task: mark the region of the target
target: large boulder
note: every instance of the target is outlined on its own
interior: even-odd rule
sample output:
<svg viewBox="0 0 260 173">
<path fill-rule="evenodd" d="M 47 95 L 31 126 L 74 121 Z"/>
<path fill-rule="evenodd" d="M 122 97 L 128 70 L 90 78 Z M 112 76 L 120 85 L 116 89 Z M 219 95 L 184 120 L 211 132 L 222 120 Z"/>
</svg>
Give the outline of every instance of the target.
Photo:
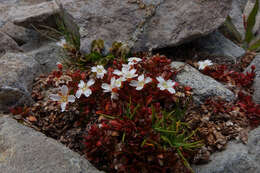
<svg viewBox="0 0 260 173">
<path fill-rule="evenodd" d="M 253 173 L 259 173 L 260 171 L 260 137 L 260 127 L 258 127 L 258 128 L 250 132 L 248 142 L 248 144 L 246 145 L 236 142 L 230 142 L 227 146 L 226 150 L 223 151 L 218 153 L 215 153 L 210 157 L 211 161 L 210 163 L 205 165 L 193 166 L 195 172 L 198 173 Z"/>
<path fill-rule="evenodd" d="M 236 98 L 235 97 L 234 93 L 232 92 L 223 85 L 212 78 L 208 76 L 204 75 L 194 68 L 187 64 L 185 64 L 181 62 L 172 62 L 171 66 L 175 69 L 184 68 L 178 74 L 176 78 L 176 81 L 182 85 L 190 86 L 193 90 L 194 94 L 194 98 L 195 102 L 200 103 L 202 103 L 206 99 L 210 97 L 213 97 L 218 96 L 228 101 L 232 101 Z"/>
<path fill-rule="evenodd" d="M 1 56 L 5 54 L 7 52 L 20 52 L 21 50 L 16 42 L 10 37 L 4 33 L 0 31 L 0 59 L 1 57 Z"/>
<path fill-rule="evenodd" d="M 47 137 L 43 134 L 32 129 L 24 126 L 9 117 L 0 115 L 0 172 L 3 173 L 70 173 L 102 173 L 94 167 L 83 157 L 67 148 L 53 139 Z"/>
<path fill-rule="evenodd" d="M 6 111 L 10 106 L 14 106 L 23 103 L 27 103 L 28 105 L 31 101 L 30 96 L 30 91 L 32 86 L 33 80 L 39 73 L 40 75 L 40 67 L 39 63 L 30 56 L 23 54 L 7 53 L 1 58 L 0 59 L 0 110 L 2 110 Z"/>
<path fill-rule="evenodd" d="M 44 26 L 55 27 L 57 18 L 60 11 L 60 9 L 57 4 L 53 1 L 49 1 L 51 2 L 45 2 L 33 5 L 15 6 L 10 9 L 9 14 L 10 17 L 13 23 L 17 25 L 29 28 L 38 28 Z"/>
<path fill-rule="evenodd" d="M 31 95 L 32 85 L 35 78 L 41 74 L 45 74 L 51 71 L 56 68 L 56 64 L 59 60 L 59 59 L 63 52 L 62 49 L 54 44 L 49 44 L 38 49 L 30 52 L 24 53 L 7 53 L 2 57 L 0 59 L 0 110 L 7 111 L 9 107 L 16 106 L 22 104 L 31 104 L 32 102 Z"/>
<path fill-rule="evenodd" d="M 36 31 L 32 30 L 16 25 L 11 22 L 8 22 L 4 24 L 0 30 L 1 31 L 6 34 L 14 40 L 20 45 L 22 45 L 32 41 L 33 40 L 37 39 L 38 35 L 38 33 Z"/>
<path fill-rule="evenodd" d="M 81 49 L 88 52 L 91 42 L 95 39 L 104 39 L 109 46 L 115 41 L 120 41 L 127 42 L 135 51 L 161 48 L 165 47 L 178 45 L 204 35 L 206 35 L 215 30 L 222 24 L 229 13 L 231 5 L 231 0 L 192 1 L 188 0 L 147 0 L 143 1 L 113 0 L 79 0 L 77 1 L 67 0 L 60 1 L 66 10 L 75 18 L 76 22 L 80 27 L 82 32 L 82 44 Z M 32 23 L 46 23 L 46 19 L 53 20 L 53 16 L 59 11 L 52 1 L 28 6 L 20 6 L 14 7 L 9 13 L 14 23 L 27 27 Z"/>
</svg>

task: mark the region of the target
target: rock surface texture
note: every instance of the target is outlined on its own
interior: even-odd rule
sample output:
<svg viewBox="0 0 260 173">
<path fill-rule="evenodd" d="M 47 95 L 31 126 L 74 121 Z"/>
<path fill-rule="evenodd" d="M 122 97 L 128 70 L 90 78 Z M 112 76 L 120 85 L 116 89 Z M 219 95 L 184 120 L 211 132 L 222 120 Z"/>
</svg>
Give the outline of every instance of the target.
<svg viewBox="0 0 260 173">
<path fill-rule="evenodd" d="M 81 29 L 85 30 L 85 38 L 82 39 L 82 49 L 88 49 L 89 46 L 92 40 L 100 38 L 107 41 L 109 45 L 114 41 L 127 41 L 136 51 L 141 50 L 154 49 L 177 45 L 182 43 L 207 34 L 218 28 L 224 21 L 229 12 L 231 5 L 231 1 L 229 0 L 194 1 L 186 0 L 146 0 L 138 2 L 139 1 L 115 0 L 91 0 L 85 1 L 79 0 L 77 1 L 65 0 L 61 2 L 65 5 L 64 6 L 76 19 Z"/>
<path fill-rule="evenodd" d="M 51 2 L 46 2 L 34 5 L 20 6 L 11 8 L 10 13 L 9 11 L 10 18 L 13 18 L 12 22 L 17 25 L 30 28 L 37 27 L 35 28 L 42 26 L 40 25 L 51 26 L 56 26 L 56 18 L 60 10 L 58 6 L 54 1 L 49 1 Z"/>
<path fill-rule="evenodd" d="M 236 45 L 236 44 L 229 40 L 224 36 L 220 33 L 216 31 L 212 33 L 207 36 L 200 38 L 195 41 L 197 48 L 198 46 L 198 51 L 209 56 L 218 56 L 222 57 L 227 60 L 233 63 L 236 63 L 239 59 L 241 57 L 245 54 L 245 50 L 242 48 Z"/>
<path fill-rule="evenodd" d="M 22 103 L 29 103 L 31 102 L 30 95 L 30 89 L 32 86 L 33 80 L 40 72 L 40 65 L 30 56 L 24 54 L 6 53 L 0 60 L 0 110 L 6 110 L 11 106 Z"/>
<path fill-rule="evenodd" d="M 255 72 L 256 70 L 256 75 L 254 81 L 254 86 L 253 84 L 254 92 L 253 97 L 254 101 L 258 104 L 260 104 L 260 54 L 257 54 L 254 59 L 245 71 L 246 72 L 250 72 L 251 70 L 251 66 L 253 65 L 256 67 Z"/>
<path fill-rule="evenodd" d="M 115 0 L 62 0 L 61 2 L 66 10 L 75 18 L 77 23 L 80 27 L 82 32 L 82 50 L 89 50 L 90 43 L 95 39 L 103 39 L 110 45 L 115 41 L 120 41 L 127 42 L 135 51 L 162 48 L 164 47 L 178 45 L 204 35 L 206 35 L 215 30 L 224 22 L 226 17 L 229 13 L 231 6 L 231 0 L 192 1 L 188 0 L 145 0 L 141 1 Z M 9 20 L 19 25 L 27 27 L 32 23 L 43 23 L 49 18 L 55 16 L 58 11 L 57 6 L 54 5 L 53 1 L 32 5 L 13 6 L 6 17 L 1 20 Z"/>
<path fill-rule="evenodd" d="M 3 173 L 102 173 L 95 168 L 85 159 L 83 157 L 67 148 L 63 145 L 52 139 L 47 137 L 41 133 L 37 132 L 30 128 L 24 126 L 9 117 L 0 115 L 0 172 Z"/>
<path fill-rule="evenodd" d="M 209 97 L 219 96 L 228 101 L 231 101 L 235 99 L 234 93 L 232 92 L 220 83 L 208 76 L 204 75 L 194 68 L 189 65 L 185 65 L 184 63 L 180 62 L 174 62 L 170 65 L 174 68 L 177 69 L 184 66 L 184 69 L 177 75 L 176 80 L 178 82 L 182 85 L 189 86 L 193 89 L 194 95 L 194 100 L 199 103 L 200 103 Z"/>
<path fill-rule="evenodd" d="M 248 144 L 246 145 L 240 143 L 232 142 L 228 144 L 226 150 L 223 151 L 215 154 L 211 155 L 211 161 L 210 163 L 205 165 L 195 166 L 193 167 L 195 172 L 198 173 L 259 173 L 260 171 L 260 127 L 258 127 L 258 128 L 250 132 L 248 142 Z"/>
<path fill-rule="evenodd" d="M 245 6 L 244 2 L 241 2 L 237 0 L 233 0 L 232 3 L 232 7 L 231 11 L 229 15 L 231 19 L 232 22 L 238 31 L 240 32 L 241 36 L 245 35 L 245 31 L 243 21 L 243 10 Z"/>
<path fill-rule="evenodd" d="M 7 52 L 17 52 L 21 51 L 21 50 L 16 42 L 10 37 L 4 33 L 0 31 L 0 59 L 1 57 L 1 56 L 5 54 Z"/>
<path fill-rule="evenodd" d="M 43 73 L 47 73 L 51 71 L 55 68 L 58 61 L 58 57 L 62 56 L 62 49 L 52 44 L 51 45 L 47 45 L 37 50 L 31 52 L 25 53 L 7 53 L 2 57 L 0 59 L 0 110 L 7 111 L 9 107 L 21 104 L 27 104 L 31 103 L 31 99 L 30 92 L 32 88 L 33 80 L 38 76 Z"/>
</svg>

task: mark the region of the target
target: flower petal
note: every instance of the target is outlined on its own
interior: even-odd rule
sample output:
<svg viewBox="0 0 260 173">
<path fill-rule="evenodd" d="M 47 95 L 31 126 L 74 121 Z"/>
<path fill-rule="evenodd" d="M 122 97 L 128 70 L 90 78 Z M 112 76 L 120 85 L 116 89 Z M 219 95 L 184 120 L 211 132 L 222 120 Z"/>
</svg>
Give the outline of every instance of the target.
<svg viewBox="0 0 260 173">
<path fill-rule="evenodd" d="M 89 87 L 92 86 L 95 82 L 95 80 L 94 79 L 90 79 L 87 83 L 88 88 Z"/>
<path fill-rule="evenodd" d="M 164 77 L 163 79 L 160 75 L 159 77 L 156 77 L 157 81 L 160 83 L 161 83 L 165 82 Z"/>
<path fill-rule="evenodd" d="M 104 89 L 104 92 L 111 92 L 112 90 L 111 86 L 109 84 L 103 83 L 101 86 L 102 89 Z"/>
<path fill-rule="evenodd" d="M 88 89 L 84 91 L 84 95 L 87 97 L 88 97 L 92 94 L 92 90 L 90 89 Z"/>
<path fill-rule="evenodd" d="M 68 104 L 66 102 L 62 102 L 61 105 L 61 111 L 64 112 L 66 108 L 66 104 Z"/>
<path fill-rule="evenodd" d="M 145 84 L 149 83 L 153 80 L 149 77 L 147 77 L 145 80 Z"/>
<path fill-rule="evenodd" d="M 111 95 L 111 99 L 116 100 L 118 99 L 119 94 L 114 92 L 112 92 Z"/>
<path fill-rule="evenodd" d="M 143 86 L 139 86 L 135 89 L 138 90 L 142 90 L 143 88 Z"/>
<path fill-rule="evenodd" d="M 85 84 L 83 80 L 80 80 L 80 83 L 78 85 L 79 88 L 84 88 Z"/>
<path fill-rule="evenodd" d="M 117 70 L 114 70 L 113 74 L 120 76 L 122 75 L 122 72 L 116 69 Z"/>
<path fill-rule="evenodd" d="M 128 62 L 134 62 L 132 61 L 139 62 L 143 60 L 137 57 L 132 57 L 128 59 Z"/>
<path fill-rule="evenodd" d="M 134 80 L 132 80 L 130 84 L 130 86 L 135 87 L 139 86 L 138 85 L 138 81 Z"/>
<path fill-rule="evenodd" d="M 62 98 L 58 95 L 56 94 L 52 94 L 48 97 L 52 100 L 55 101 L 60 101 L 61 99 Z"/>
<path fill-rule="evenodd" d="M 82 90 L 80 88 L 78 91 L 77 89 L 76 96 L 78 98 L 80 98 L 82 94 Z"/>
<path fill-rule="evenodd" d="M 64 84 L 61 88 L 61 92 L 63 96 L 66 96 L 68 93 L 68 87 L 65 85 Z"/>
<path fill-rule="evenodd" d="M 138 81 L 143 81 L 144 79 L 144 74 L 143 74 L 138 77 Z"/>
<path fill-rule="evenodd" d="M 104 75 L 104 73 L 97 73 L 97 78 L 99 79 L 103 79 Z"/>
<path fill-rule="evenodd" d="M 176 93 L 175 89 L 171 87 L 167 89 L 171 94 L 172 94 Z"/>
<path fill-rule="evenodd" d="M 167 85 L 167 86 L 171 87 L 174 86 L 175 83 L 171 80 L 170 79 L 166 81 Z"/>
<path fill-rule="evenodd" d="M 165 91 L 165 86 L 164 88 L 160 82 L 157 86 L 159 89 L 163 91 L 164 89 Z"/>
<path fill-rule="evenodd" d="M 97 72 L 97 67 L 92 67 L 91 70 L 91 72 Z"/>
<path fill-rule="evenodd" d="M 68 98 L 68 102 L 72 102 L 71 103 L 75 102 L 76 97 L 73 95 L 69 95 Z"/>
</svg>

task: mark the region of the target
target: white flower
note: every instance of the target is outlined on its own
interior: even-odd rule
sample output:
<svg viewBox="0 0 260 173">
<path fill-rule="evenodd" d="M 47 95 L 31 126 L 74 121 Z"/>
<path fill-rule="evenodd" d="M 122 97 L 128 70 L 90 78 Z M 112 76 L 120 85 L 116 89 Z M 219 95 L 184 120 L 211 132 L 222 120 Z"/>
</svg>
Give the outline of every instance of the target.
<svg viewBox="0 0 260 173">
<path fill-rule="evenodd" d="M 121 77 L 117 79 L 116 79 L 113 85 L 118 88 L 120 88 L 122 86 L 122 82 L 125 81 L 125 78 Z"/>
<path fill-rule="evenodd" d="M 132 57 L 128 59 L 128 65 L 133 65 L 143 60 L 141 59 L 136 57 Z"/>
<path fill-rule="evenodd" d="M 91 68 L 91 71 L 97 74 L 97 78 L 103 79 L 105 73 L 107 73 L 107 72 L 102 65 L 98 65 L 96 66 Z"/>
<path fill-rule="evenodd" d="M 198 62 L 199 66 L 199 70 L 203 70 L 205 67 L 213 65 L 212 61 L 210 60 L 206 60 L 204 61 L 200 61 Z"/>
<path fill-rule="evenodd" d="M 66 45 L 66 40 L 65 39 L 61 39 L 60 41 L 56 43 L 57 46 L 64 47 L 65 43 Z"/>
<path fill-rule="evenodd" d="M 50 99 L 54 101 L 58 101 L 61 105 L 61 108 L 62 112 L 65 111 L 67 103 L 71 102 L 71 103 L 75 102 L 75 96 L 71 95 L 68 95 L 68 87 L 65 85 L 63 85 L 60 89 L 61 93 L 57 94 L 52 94 L 50 95 Z"/>
<path fill-rule="evenodd" d="M 158 82 L 159 82 L 157 86 L 159 89 L 163 91 L 163 90 L 167 90 L 172 94 L 174 94 L 176 92 L 174 88 L 173 87 L 175 84 L 176 83 L 171 80 L 164 81 L 166 80 L 160 76 L 156 78 Z"/>
<path fill-rule="evenodd" d="M 110 83 L 111 84 L 103 83 L 101 86 L 101 88 L 104 89 L 105 94 L 107 92 L 111 92 L 111 99 L 118 99 L 119 94 L 115 92 L 114 93 L 114 89 L 118 89 L 119 87 L 118 88 L 119 84 L 116 82 L 120 82 L 116 80 L 115 77 L 112 77 Z M 120 85 L 121 87 L 121 82 Z"/>
<path fill-rule="evenodd" d="M 140 90 L 143 89 L 144 85 L 152 81 L 152 79 L 150 77 L 144 78 L 144 75 L 143 74 L 138 77 L 138 81 L 136 80 L 131 81 L 130 85 L 137 88 L 136 89 L 136 90 Z"/>
<path fill-rule="evenodd" d="M 133 78 L 138 76 L 138 75 L 134 73 L 136 73 L 136 69 L 131 69 L 130 66 L 126 65 L 123 64 L 122 70 L 120 71 L 116 69 L 117 70 L 114 70 L 113 74 L 115 74 L 121 77 L 122 77 L 123 81 L 125 81 L 125 80 Z"/>
<path fill-rule="evenodd" d="M 122 64 L 122 69 L 128 69 L 128 71 L 131 67 L 131 65 L 127 64 Z"/>
<path fill-rule="evenodd" d="M 92 93 L 91 89 L 89 87 L 93 85 L 95 82 L 93 79 L 90 79 L 86 84 L 82 79 L 78 85 L 79 88 L 76 93 L 76 97 L 79 98 L 81 97 L 82 93 L 87 97 L 89 97 Z"/>
<path fill-rule="evenodd" d="M 115 70 L 114 70 L 113 74 L 120 76 L 123 76 L 123 71 L 129 71 L 131 67 L 130 65 L 126 64 L 122 64 L 122 70 L 121 71 L 117 69 Z"/>
<path fill-rule="evenodd" d="M 131 70 L 124 68 L 122 68 L 123 78 L 128 79 L 130 79 L 138 76 L 138 75 L 134 73 L 136 73 L 136 69 L 131 69 Z"/>
<path fill-rule="evenodd" d="M 117 69 L 113 71 L 113 74 L 120 76 L 124 76 L 123 75 L 122 71 L 121 71 Z"/>
</svg>

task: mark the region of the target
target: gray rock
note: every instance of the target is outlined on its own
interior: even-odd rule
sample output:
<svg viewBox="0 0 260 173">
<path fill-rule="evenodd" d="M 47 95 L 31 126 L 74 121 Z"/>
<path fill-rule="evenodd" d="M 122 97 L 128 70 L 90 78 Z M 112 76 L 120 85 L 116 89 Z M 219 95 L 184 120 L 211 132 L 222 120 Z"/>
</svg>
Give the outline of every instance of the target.
<svg viewBox="0 0 260 173">
<path fill-rule="evenodd" d="M 78 154 L 72 151 L 56 141 L 30 128 L 24 126 L 9 117 L 5 116 L 0 117 L 0 153 L 1 151 L 0 160 L 0 172 L 3 173 L 70 173 L 102 173 L 91 165 L 88 161 Z"/>
<path fill-rule="evenodd" d="M 7 52 L 20 52 L 21 50 L 18 45 L 14 40 L 4 33 L 0 31 L 0 58 L 1 60 L 1 56 L 5 54 Z"/>
<path fill-rule="evenodd" d="M 202 1 L 178 0 L 147 0 L 143 1 L 146 6 L 146 9 L 141 9 L 137 3 L 130 3 L 130 1 L 124 0 L 90 0 L 86 1 L 80 0 L 79 1 L 63 0 L 62 3 L 67 11 L 72 14 L 80 27 L 87 32 L 82 40 L 82 50 L 89 50 L 89 47 L 92 41 L 96 39 L 103 39 L 110 45 L 115 41 L 119 41 L 128 42 L 129 45 L 133 47 L 135 51 L 161 48 L 171 46 L 178 45 L 209 33 L 217 29 L 224 21 L 229 12 L 231 5 L 231 0 L 221 0 Z"/>
<path fill-rule="evenodd" d="M 56 68 L 56 64 L 60 59 L 62 57 L 66 56 L 64 50 L 60 47 L 52 43 L 48 43 L 48 44 L 36 50 L 25 53 L 6 53 L 0 60 L 0 110 L 6 111 L 10 106 L 14 106 L 22 104 L 28 104 L 32 103 L 32 100 L 30 94 L 32 88 L 33 80 L 41 74 L 45 74 L 49 73 Z"/>
<path fill-rule="evenodd" d="M 190 86 L 193 90 L 194 96 L 194 100 L 198 103 L 202 103 L 206 98 L 211 97 L 218 96 L 228 101 L 232 101 L 236 98 L 235 97 L 234 93 L 232 92 L 220 83 L 208 76 L 204 75 L 194 68 L 189 65 L 185 64 L 181 62 L 174 62 L 170 65 L 174 68 L 177 69 L 183 66 L 184 66 L 184 69 L 177 75 L 176 80 L 176 81 L 182 85 Z"/>
<path fill-rule="evenodd" d="M 217 56 L 226 57 L 224 58 L 234 63 L 237 62 L 238 59 L 245 54 L 245 50 L 242 48 L 238 46 L 231 41 L 229 40 L 220 33 L 216 31 L 206 36 L 195 41 L 197 48 L 198 46 L 198 51 L 211 56 Z"/>
<path fill-rule="evenodd" d="M 30 91 L 31 91 L 33 80 L 35 77 L 41 73 L 40 68 L 40 64 L 30 56 L 24 54 L 6 53 L 0 60 L 0 109 L 5 111 L 11 106 L 22 104 L 27 104 L 31 103 Z"/>
<path fill-rule="evenodd" d="M 223 151 L 218 153 L 214 153 L 211 157 L 211 161 L 209 164 L 203 165 L 199 165 L 193 166 L 194 171 L 197 173 L 252 173 L 259 173 L 260 171 L 260 127 L 258 127 L 258 128 L 250 132 L 248 142 L 248 144 L 246 145 L 239 143 L 234 142 L 230 142 L 227 146 L 226 150 Z"/>
<path fill-rule="evenodd" d="M 28 55 L 33 57 L 33 59 L 37 61 L 40 65 L 40 70 L 45 74 L 47 74 L 57 67 L 57 62 L 61 62 L 62 60 L 66 55 L 64 49 L 58 46 L 54 43 L 49 43 L 41 47 L 40 48 L 27 53 Z"/>
<path fill-rule="evenodd" d="M 26 28 L 15 25 L 11 22 L 7 22 L 0 30 L 9 36 L 13 39 L 20 45 L 26 44 L 27 43 L 37 38 L 37 34 L 38 33 L 33 30 L 27 29 Z"/>
<path fill-rule="evenodd" d="M 11 19 L 14 24 L 28 28 L 32 28 L 34 27 L 39 28 L 44 25 L 44 26 L 48 26 L 52 27 L 56 26 L 56 20 L 60 11 L 59 7 L 58 6 L 55 2 L 51 1 L 52 2 L 44 2 L 39 4 L 33 5 L 19 6 L 15 6 L 10 9 L 9 14 Z"/>
<path fill-rule="evenodd" d="M 254 59 L 245 71 L 244 73 L 249 72 L 251 72 L 251 66 L 253 65 L 257 68 L 255 69 L 256 75 L 254 81 L 254 86 L 253 84 L 254 92 L 253 97 L 254 101 L 258 104 L 260 104 L 260 54 L 257 54 Z"/>
<path fill-rule="evenodd" d="M 233 0 L 232 3 L 232 7 L 231 11 L 229 15 L 230 17 L 232 22 L 241 35 L 243 40 L 243 36 L 245 35 L 245 31 L 243 21 L 243 9 L 242 11 L 240 4 L 241 6 L 240 1 L 237 0 Z"/>
<path fill-rule="evenodd" d="M 249 0 L 234 0 L 232 1 L 236 1 L 238 4 L 242 12 L 243 12 L 246 5 L 248 1 Z"/>
</svg>

